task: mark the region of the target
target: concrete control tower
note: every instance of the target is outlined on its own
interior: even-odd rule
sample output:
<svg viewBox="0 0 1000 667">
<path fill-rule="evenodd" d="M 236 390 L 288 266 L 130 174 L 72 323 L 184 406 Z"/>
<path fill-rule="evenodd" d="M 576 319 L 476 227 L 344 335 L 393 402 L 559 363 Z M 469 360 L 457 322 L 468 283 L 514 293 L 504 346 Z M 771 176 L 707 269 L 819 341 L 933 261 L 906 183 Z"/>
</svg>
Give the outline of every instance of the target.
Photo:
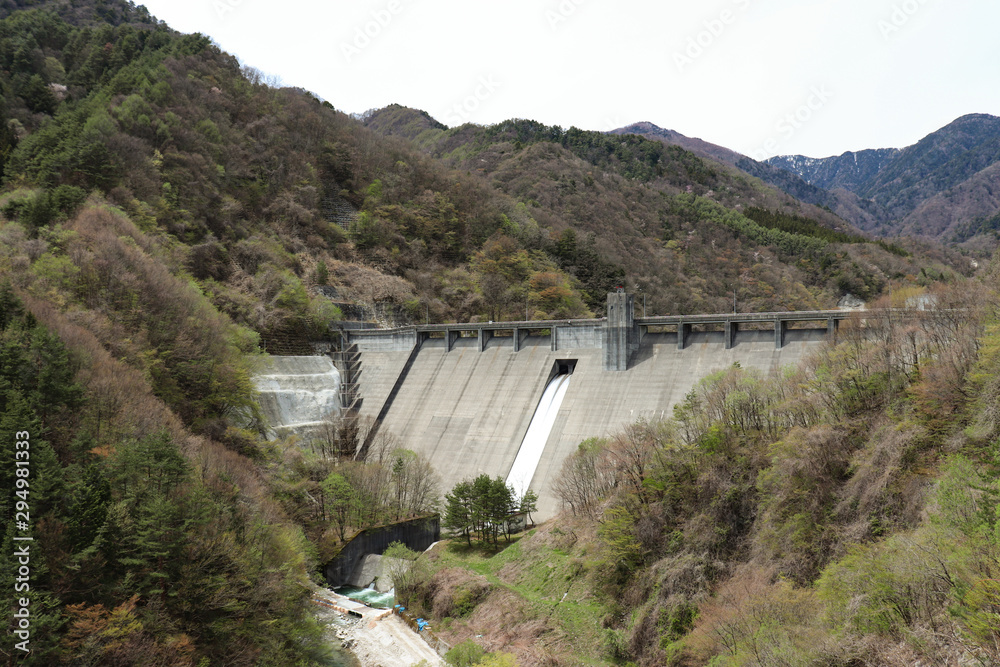
<svg viewBox="0 0 1000 667">
<path fill-rule="evenodd" d="M 615 292 L 609 293 L 607 297 L 607 319 L 604 331 L 603 351 L 604 351 L 603 367 L 605 371 L 628 371 L 628 363 L 631 356 L 639 348 L 640 334 L 639 328 L 635 321 L 634 306 L 634 295 L 626 294 L 623 288 Z"/>
</svg>

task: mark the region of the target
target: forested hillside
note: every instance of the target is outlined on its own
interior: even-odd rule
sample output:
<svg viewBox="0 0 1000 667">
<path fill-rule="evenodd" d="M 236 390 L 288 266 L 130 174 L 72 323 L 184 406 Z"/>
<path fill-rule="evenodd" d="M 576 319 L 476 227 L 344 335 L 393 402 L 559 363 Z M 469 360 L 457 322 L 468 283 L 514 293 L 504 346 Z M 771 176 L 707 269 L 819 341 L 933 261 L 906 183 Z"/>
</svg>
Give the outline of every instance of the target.
<svg viewBox="0 0 1000 667">
<path fill-rule="evenodd" d="M 423 112 L 392 106 L 366 115 L 366 126 L 388 135 L 404 137 L 449 164 L 483 176 L 498 189 L 526 204 L 526 211 L 557 239 L 586 240 L 599 250 L 598 256 L 609 271 L 619 266 L 628 288 L 647 294 L 647 306 L 655 313 L 717 312 L 731 309 L 734 288 L 740 311 L 833 307 L 846 292 L 869 299 L 887 288 L 890 282 L 927 284 L 922 268 L 934 276 L 969 273 L 970 261 L 931 245 L 899 241 L 910 249 L 895 253 L 874 245 L 855 228 L 829 211 L 801 202 L 732 166 L 699 156 L 675 145 L 635 135 L 611 135 L 572 128 L 549 127 L 532 121 L 512 120 L 485 128 L 469 125 L 446 130 L 435 125 Z M 776 216 L 811 220 L 809 228 L 778 235 L 743 214 L 749 209 L 763 209 Z M 579 272 L 580 263 L 560 257 L 561 265 L 589 286 L 594 277 Z M 841 234 L 839 242 L 822 237 L 830 230 Z"/>
<path fill-rule="evenodd" d="M 568 518 L 521 544 L 530 574 L 499 561 L 482 568 L 498 581 L 524 576 L 521 593 L 551 575 L 547 554 L 572 588 L 592 596 L 548 655 L 557 664 L 584 647 L 612 663 L 703 662 L 718 654 L 745 662 L 745 644 L 718 646 L 727 616 L 710 605 L 745 566 L 765 593 L 789 594 L 769 619 L 802 618 L 822 604 L 832 619 L 804 629 L 818 637 L 854 636 L 862 649 L 873 632 L 899 638 L 937 627 L 949 602 L 968 615 L 954 631 L 986 647 L 996 594 L 990 586 L 993 475 L 986 449 L 994 436 L 993 338 L 975 342 L 994 288 L 966 280 L 975 266 L 963 255 L 904 239 L 876 242 L 831 213 L 795 200 L 732 168 L 640 136 L 612 136 L 521 121 L 446 129 L 425 114 L 393 106 L 357 121 L 305 90 L 278 88 L 200 35 L 179 35 L 134 4 L 112 0 L 3 1 L 0 16 L 0 439 L 30 433 L 30 498 L 32 650 L 24 665 L 314 665 L 330 660 L 307 603 L 320 565 L 355 528 L 433 510 L 439 494 L 427 462 L 405 451 L 405 434 L 382 434 L 368 462 L 341 462 L 371 424 L 341 423 L 313 442 L 265 439 L 251 379 L 261 352 L 326 336 L 344 313 L 381 324 L 600 315 L 606 291 L 622 284 L 645 295 L 650 314 L 726 311 L 735 290 L 740 311 L 832 307 L 847 293 L 873 299 L 890 290 L 897 301 L 926 288 L 937 294 L 940 319 L 897 322 L 888 310 L 881 345 L 858 339 L 782 379 L 765 379 L 735 368 L 705 381 L 669 424 L 639 425 L 616 440 L 588 442 L 565 473 L 596 471 L 586 497 L 567 496 Z M 863 569 L 883 562 L 896 592 L 926 589 L 903 577 L 928 572 L 935 596 L 874 603 L 859 617 L 842 587 L 881 579 Z M 3 448 L 3 606 L 15 609 L 14 572 L 16 450 Z M 958 529 L 965 551 L 935 551 L 926 569 L 891 571 L 898 550 L 938 535 Z M 458 607 L 469 613 L 487 590 L 470 584 Z M 433 614 L 446 617 L 430 590 L 413 587 Z M 841 653 L 845 665 L 860 655 L 874 665 L 883 653 Z M 525 606 L 525 627 L 550 628 Z M 571 646 L 574 626 L 595 643 Z M 940 470 L 954 483 L 929 491 Z M 931 565 L 948 563 L 946 586 Z M 613 458 L 638 454 L 630 468 Z"/>
</svg>

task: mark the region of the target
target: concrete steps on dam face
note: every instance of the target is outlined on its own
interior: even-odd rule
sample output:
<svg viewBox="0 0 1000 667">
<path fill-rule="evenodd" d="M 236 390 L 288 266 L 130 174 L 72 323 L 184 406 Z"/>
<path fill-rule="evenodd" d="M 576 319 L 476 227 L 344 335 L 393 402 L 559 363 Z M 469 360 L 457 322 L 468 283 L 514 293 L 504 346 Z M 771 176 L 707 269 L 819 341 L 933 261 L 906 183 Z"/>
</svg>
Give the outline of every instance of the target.
<svg viewBox="0 0 1000 667">
<path fill-rule="evenodd" d="M 773 331 L 742 331 L 737 334 L 735 347 L 726 349 L 718 333 L 691 333 L 686 349 L 677 350 L 676 335 L 647 335 L 626 372 L 604 372 L 602 349 L 562 349 L 554 352 L 545 346 L 528 346 L 516 353 L 509 347 L 489 347 L 484 351 L 462 346 L 447 352 L 443 346 L 423 345 L 386 416 L 384 427 L 400 437 L 406 447 L 426 455 L 442 478 L 442 494 L 462 480 L 482 473 L 505 477 L 514 461 L 527 428 L 557 359 L 576 359 L 574 375 L 531 484 L 539 495 L 539 519 L 550 517 L 560 509 L 550 488 L 564 461 L 585 438 L 611 435 L 623 426 L 642 418 L 665 418 L 702 377 L 735 364 L 768 372 L 799 363 L 808 352 L 825 343 L 823 332 L 802 331 L 788 334 L 784 347 L 776 350 Z M 378 413 L 410 352 L 361 351 L 365 368 L 363 413 Z"/>
</svg>

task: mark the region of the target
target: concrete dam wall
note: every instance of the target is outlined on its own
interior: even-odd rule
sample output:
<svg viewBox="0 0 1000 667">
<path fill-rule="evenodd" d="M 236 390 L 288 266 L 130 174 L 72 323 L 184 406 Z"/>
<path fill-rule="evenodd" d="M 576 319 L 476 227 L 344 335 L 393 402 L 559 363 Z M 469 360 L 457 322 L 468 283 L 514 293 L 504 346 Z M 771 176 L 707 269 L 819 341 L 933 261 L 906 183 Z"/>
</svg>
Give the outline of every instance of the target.
<svg viewBox="0 0 1000 667">
<path fill-rule="evenodd" d="M 572 372 L 530 484 L 539 495 L 539 519 L 550 517 L 560 508 L 551 486 L 566 457 L 587 437 L 607 436 L 640 418 L 664 419 L 702 377 L 736 363 L 769 372 L 797 363 L 829 338 L 846 314 L 824 312 L 759 316 L 702 316 L 698 318 L 632 318 L 630 296 L 609 294 L 625 317 L 616 322 L 610 301 L 608 321 L 438 326 L 401 331 L 352 334 L 350 340 L 360 350 L 363 369 L 359 381 L 363 416 L 383 415 L 383 427 L 400 436 L 407 447 L 427 456 L 442 478 L 442 493 L 458 482 L 481 473 L 507 478 L 546 386 L 559 372 Z M 740 330 L 738 322 L 774 322 L 773 330 Z M 822 321 L 823 328 L 788 329 L 789 321 Z M 719 331 L 692 331 L 691 324 L 722 324 Z"/>
</svg>

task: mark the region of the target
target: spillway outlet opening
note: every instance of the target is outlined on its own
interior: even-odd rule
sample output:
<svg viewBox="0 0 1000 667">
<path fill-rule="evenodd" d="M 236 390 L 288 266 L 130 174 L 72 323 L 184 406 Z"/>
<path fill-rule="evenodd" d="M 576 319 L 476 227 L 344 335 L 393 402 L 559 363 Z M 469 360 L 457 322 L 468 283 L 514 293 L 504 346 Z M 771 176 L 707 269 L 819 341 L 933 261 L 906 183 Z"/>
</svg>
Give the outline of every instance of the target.
<svg viewBox="0 0 1000 667">
<path fill-rule="evenodd" d="M 576 359 L 557 359 L 554 364 L 550 379 L 560 375 L 570 375 L 574 372 L 577 361 Z"/>
</svg>

